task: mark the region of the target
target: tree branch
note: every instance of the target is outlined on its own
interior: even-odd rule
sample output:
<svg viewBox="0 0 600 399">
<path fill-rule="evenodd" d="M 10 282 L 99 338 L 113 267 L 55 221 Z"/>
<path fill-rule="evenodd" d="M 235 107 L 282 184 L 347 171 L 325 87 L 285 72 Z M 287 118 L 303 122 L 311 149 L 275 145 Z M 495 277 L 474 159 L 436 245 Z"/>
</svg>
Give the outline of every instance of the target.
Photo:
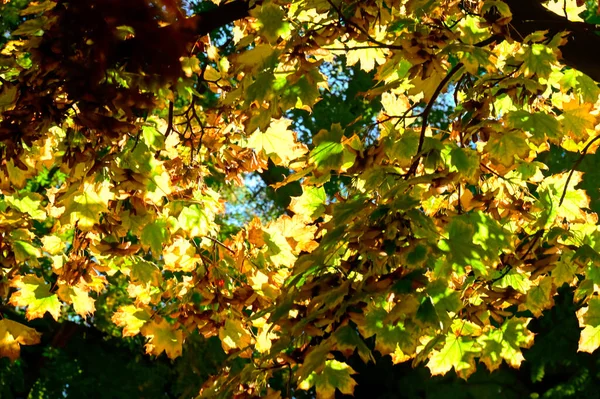
<svg viewBox="0 0 600 399">
<path fill-rule="evenodd" d="M 199 37 L 204 36 L 215 30 L 248 16 L 251 9 L 261 3 L 260 1 L 254 2 L 251 8 L 250 0 L 237 0 L 217 6 L 210 10 L 204 11 L 193 16 L 168 25 L 151 29 L 130 39 L 122 41 L 115 52 L 115 59 L 120 60 L 130 58 L 135 52 L 146 54 L 154 52 L 166 51 L 157 47 L 161 42 L 161 38 L 170 38 L 169 51 L 178 54 L 177 58 L 187 52 L 186 47 L 196 41 Z M 167 57 L 162 57 L 164 61 L 168 62 Z"/>
<path fill-rule="evenodd" d="M 169 25 L 172 29 L 183 30 L 187 30 L 198 36 L 203 36 L 208 34 L 214 30 L 240 19 L 247 17 L 251 8 L 249 0 L 237 0 L 232 2 L 220 5 L 213 9 L 195 15 L 182 21 Z M 255 2 L 254 7 L 261 2 Z"/>
<path fill-rule="evenodd" d="M 581 22 L 573 22 L 545 8 L 539 0 L 503 0 L 510 8 L 513 15 L 510 25 L 510 34 L 513 40 L 521 41 L 528 35 L 536 31 L 548 30 L 552 35 L 564 31 L 569 32 L 568 43 L 560 47 L 564 63 L 569 66 L 586 74 L 595 80 L 600 82 L 600 52 L 595 50 L 600 48 L 600 37 L 596 33 L 596 28 L 592 25 Z"/>
</svg>

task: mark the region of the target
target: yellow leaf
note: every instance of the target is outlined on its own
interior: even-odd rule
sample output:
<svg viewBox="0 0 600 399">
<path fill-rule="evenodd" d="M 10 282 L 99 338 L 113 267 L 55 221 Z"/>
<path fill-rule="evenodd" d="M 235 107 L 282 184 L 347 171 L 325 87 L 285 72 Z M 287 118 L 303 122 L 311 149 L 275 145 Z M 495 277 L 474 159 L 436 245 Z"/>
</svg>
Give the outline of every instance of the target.
<svg viewBox="0 0 600 399">
<path fill-rule="evenodd" d="M 51 255 L 56 255 L 62 252 L 65 246 L 64 241 L 60 237 L 53 235 L 44 236 L 41 240 L 43 245 L 43 250 Z"/>
<path fill-rule="evenodd" d="M 236 348 L 241 349 L 247 348 L 252 343 L 252 337 L 241 324 L 239 320 L 228 318 L 219 330 L 219 337 L 221 340 L 223 348 L 226 352 Z"/>
<path fill-rule="evenodd" d="M 112 321 L 118 326 L 123 328 L 123 337 L 136 336 L 140 331 L 140 330 L 146 323 L 150 319 L 150 315 L 146 309 L 137 307 L 133 305 L 126 305 L 119 307 L 118 311 L 112 316 Z"/>
<path fill-rule="evenodd" d="M 352 66 L 360 62 L 360 68 L 366 72 L 370 72 L 374 69 L 376 64 L 381 65 L 385 63 L 386 59 L 385 49 L 379 48 L 363 48 L 363 49 L 349 50 L 346 54 L 347 59 L 346 63 L 348 66 Z M 362 43 L 352 40 L 345 44 L 350 49 L 354 47 L 364 46 L 364 43 Z"/>
<path fill-rule="evenodd" d="M 277 165 L 282 165 L 287 166 L 292 161 L 307 153 L 305 146 L 297 142 L 295 133 L 288 129 L 292 121 L 288 119 L 282 118 L 277 120 L 272 120 L 270 125 L 264 133 L 258 130 L 249 137 L 247 146 L 252 149 L 267 156 Z"/>
<path fill-rule="evenodd" d="M 588 130 L 593 131 L 596 121 L 596 117 L 591 113 L 593 105 L 590 103 L 580 103 L 577 98 L 573 98 L 571 101 L 563 103 L 563 114 L 558 118 L 561 122 L 565 133 L 569 134 L 573 139 L 584 140 L 589 136 Z"/>
<path fill-rule="evenodd" d="M 84 318 L 93 314 L 95 311 L 94 299 L 90 297 L 86 290 L 79 286 L 70 286 L 65 283 L 58 288 L 58 295 L 65 303 L 73 305 L 75 312 Z"/>
<path fill-rule="evenodd" d="M 196 255 L 195 247 L 186 239 L 179 237 L 174 240 L 173 244 L 163 250 L 163 257 L 165 266 L 164 269 L 171 271 L 177 271 L 190 272 L 195 270 L 197 262 L 199 259 Z"/>
<path fill-rule="evenodd" d="M 50 293 L 50 285 L 41 278 L 31 274 L 23 276 L 18 276 L 12 281 L 11 286 L 20 289 L 11 296 L 10 303 L 15 306 L 20 306 L 27 307 L 26 316 L 28 320 L 43 317 L 46 312 L 50 313 L 57 322 L 61 311 L 61 304 L 56 294 Z"/>
<path fill-rule="evenodd" d="M 178 357 L 182 354 L 183 334 L 181 330 L 175 329 L 163 319 L 158 322 L 154 320 L 144 325 L 141 329 L 141 333 L 148 339 L 148 343 L 146 345 L 146 352 L 158 356 L 164 351 L 169 358 L 173 359 Z"/>
<path fill-rule="evenodd" d="M 111 192 L 111 188 L 108 182 L 102 183 L 86 183 L 81 187 L 80 191 L 73 193 L 72 197 L 65 198 L 65 209 L 61 221 L 68 222 L 72 225 L 76 225 L 80 230 L 87 231 L 91 230 L 94 224 L 98 223 L 103 213 L 108 211 L 108 202 L 114 198 L 114 194 Z"/>
<path fill-rule="evenodd" d="M 453 368 L 459 376 L 466 379 L 471 374 L 475 371 L 476 367 L 475 362 L 475 357 L 477 350 L 475 346 L 475 342 L 472 338 L 458 336 L 452 331 L 446 338 L 445 345 L 439 350 L 434 351 L 427 365 L 433 375 L 444 375 Z"/>
<path fill-rule="evenodd" d="M 600 345 L 600 298 L 594 297 L 589 302 L 587 307 L 580 309 L 577 313 L 579 324 L 583 329 L 581 332 L 578 351 L 593 353 Z"/>
<path fill-rule="evenodd" d="M 6 319 L 2 319 L 0 322 L 0 357 L 7 357 L 14 361 L 20 356 L 20 345 L 34 345 L 40 343 L 41 334 L 34 329 L 13 321 Z"/>
</svg>

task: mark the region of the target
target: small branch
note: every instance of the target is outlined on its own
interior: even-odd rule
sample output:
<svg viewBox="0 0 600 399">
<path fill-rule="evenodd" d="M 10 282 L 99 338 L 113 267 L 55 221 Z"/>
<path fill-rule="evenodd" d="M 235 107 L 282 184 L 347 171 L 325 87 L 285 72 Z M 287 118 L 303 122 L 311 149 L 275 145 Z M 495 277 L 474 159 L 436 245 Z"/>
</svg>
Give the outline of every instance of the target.
<svg viewBox="0 0 600 399">
<path fill-rule="evenodd" d="M 169 101 L 168 120 L 168 124 L 167 129 L 164 135 L 166 139 L 169 135 L 173 130 L 173 125 L 174 109 L 174 105 L 173 101 Z"/>
<path fill-rule="evenodd" d="M 463 67 L 463 63 L 458 63 L 451 69 L 436 88 L 430 100 L 427 104 L 423 112 L 423 118 L 417 151 L 415 160 L 414 160 L 404 178 L 407 179 L 416 172 L 423 148 L 426 130 L 428 125 L 428 119 L 435 103 L 438 97 L 447 84 L 458 71 Z"/>
<path fill-rule="evenodd" d="M 235 251 L 217 239 L 209 236 L 206 236 L 204 237 L 210 240 L 214 243 L 222 247 L 230 252 L 230 253 L 235 254 Z"/>
<path fill-rule="evenodd" d="M 597 136 L 591 140 L 584 148 L 580 154 L 580 156 L 572 167 L 567 179 L 565 186 L 558 205 L 560 207 L 562 204 L 566 195 L 570 181 L 576 169 L 580 164 L 583 160 L 587 152 L 591 146 L 594 142 L 600 139 L 600 136 Z"/>
</svg>

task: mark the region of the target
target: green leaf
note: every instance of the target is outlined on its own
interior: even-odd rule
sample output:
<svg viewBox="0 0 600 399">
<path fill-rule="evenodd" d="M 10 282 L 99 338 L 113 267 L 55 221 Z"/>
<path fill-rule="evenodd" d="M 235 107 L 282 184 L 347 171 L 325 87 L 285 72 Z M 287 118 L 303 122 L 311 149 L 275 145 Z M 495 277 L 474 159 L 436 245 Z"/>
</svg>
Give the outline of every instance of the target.
<svg viewBox="0 0 600 399">
<path fill-rule="evenodd" d="M 45 12 L 51 10 L 55 7 L 57 3 L 53 1 L 47 0 L 42 2 L 33 2 L 28 5 L 25 9 L 20 12 L 20 15 L 23 16 L 37 14 Z"/>
<path fill-rule="evenodd" d="M 252 12 L 252 15 L 256 17 L 262 26 L 261 33 L 263 35 L 272 43 L 276 42 L 282 35 L 289 31 L 288 23 L 284 21 L 285 13 L 279 6 L 270 2 L 268 2 L 261 5 L 257 10 Z"/>
<path fill-rule="evenodd" d="M 151 249 L 154 256 L 157 258 L 162 255 L 162 250 L 163 246 L 169 238 L 169 233 L 167 225 L 164 221 L 155 221 L 148 224 L 142 229 L 141 236 L 141 240 L 142 244 Z"/>
<path fill-rule="evenodd" d="M 475 355 L 479 352 L 475 342 L 472 338 L 459 336 L 452 332 L 446 337 L 444 346 L 439 350 L 434 350 L 427 364 L 427 366 L 433 375 L 444 375 L 453 368 L 454 368 L 458 376 L 465 379 L 476 370 L 475 359 Z"/>
<path fill-rule="evenodd" d="M 321 370 L 323 366 L 326 362 L 327 357 L 332 349 L 332 345 L 330 341 L 326 340 L 321 343 L 317 346 L 311 349 L 306 356 L 302 365 L 299 369 L 297 373 L 298 377 L 300 381 L 304 381 L 316 371 Z"/>
<path fill-rule="evenodd" d="M 491 372 L 499 368 L 503 360 L 507 362 L 512 367 L 518 368 L 525 359 L 523 356 L 521 349 L 528 348 L 533 344 L 534 334 L 527 329 L 527 325 L 531 319 L 519 318 L 514 318 L 506 319 L 500 328 L 493 328 L 487 331 L 487 333 L 478 338 L 478 342 L 482 345 L 482 351 L 480 359 L 487 367 Z"/>
<path fill-rule="evenodd" d="M 304 187 L 302 196 L 296 197 L 292 197 L 290 208 L 294 213 L 308 219 L 316 219 L 324 212 L 326 203 L 326 194 L 323 187 L 312 187 Z"/>
<path fill-rule="evenodd" d="M 471 266 L 476 275 L 486 276 L 489 272 L 489 265 L 498 263 L 501 250 L 509 248 L 508 238 L 509 234 L 493 218 L 479 211 L 453 218 L 448 227 L 448 239 L 439 240 L 438 246 L 442 251 L 450 253 L 446 261 L 453 269 L 463 275 L 466 266 Z M 442 277 L 446 276 L 447 272 L 443 268 L 435 272 Z"/>
<path fill-rule="evenodd" d="M 47 215 L 45 211 L 41 209 L 40 210 L 43 198 L 40 194 L 34 193 L 24 193 L 20 198 L 17 196 L 12 196 L 8 195 L 4 197 L 8 204 L 9 204 L 22 213 L 26 213 L 30 215 L 32 219 L 40 221 L 45 220 Z"/>
<path fill-rule="evenodd" d="M 8 83 L 3 83 L 0 87 L 0 111 L 2 111 L 12 107 L 18 96 L 18 86 L 12 84 Z"/>
<path fill-rule="evenodd" d="M 334 360 L 326 360 L 324 370 L 319 373 L 314 373 L 300 383 L 299 388 L 307 390 L 314 386 L 316 389 L 317 399 L 334 399 L 336 388 L 343 394 L 352 395 L 357 382 L 350 376 L 356 373 L 352 368 L 345 363 Z"/>
<path fill-rule="evenodd" d="M 408 167 L 412 162 L 414 157 L 417 153 L 420 134 L 419 132 L 413 129 L 407 129 L 401 134 L 399 138 L 390 136 L 386 138 L 386 143 L 385 150 L 386 154 L 390 160 L 398 162 L 400 167 Z"/>
<path fill-rule="evenodd" d="M 211 230 L 211 225 L 213 221 L 209 219 L 202 208 L 199 204 L 193 204 L 182 209 L 178 217 L 178 223 L 180 227 L 192 237 L 199 237 L 206 236 Z"/>
<path fill-rule="evenodd" d="M 347 357 L 353 354 L 356 349 L 363 362 L 367 363 L 371 361 L 375 362 L 374 358 L 370 350 L 364 341 L 353 327 L 347 325 L 337 329 L 333 336 L 334 337 L 335 349 L 345 354 Z"/>
<path fill-rule="evenodd" d="M 525 48 L 523 59 L 524 61 L 524 66 L 525 76 L 528 77 L 535 75 L 542 78 L 547 78 L 552 71 L 552 64 L 556 62 L 556 56 L 552 48 L 544 44 L 535 43 Z"/>
<path fill-rule="evenodd" d="M 497 271 L 492 279 L 495 280 L 494 286 L 501 288 L 505 288 L 510 287 L 523 294 L 527 293 L 531 286 L 531 282 L 528 275 L 513 268 L 507 272 L 505 270 Z"/>
<path fill-rule="evenodd" d="M 532 135 L 531 139 L 533 143 L 539 144 L 545 141 L 546 137 L 552 140 L 558 140 L 561 136 L 562 133 L 560 124 L 555 117 L 544 112 L 540 112 L 530 113 L 524 110 L 518 110 L 509 113 L 504 117 L 511 128 L 520 129 L 531 134 Z"/>
<path fill-rule="evenodd" d="M 46 312 L 50 313 L 57 322 L 61 312 L 61 304 L 56 294 L 50 292 L 51 286 L 41 278 L 31 274 L 16 277 L 10 285 L 19 289 L 19 290 L 13 293 L 9 302 L 15 306 L 20 306 L 27 307 L 26 314 L 28 320 L 43 317 Z"/>
<path fill-rule="evenodd" d="M 329 130 L 322 130 L 313 138 L 314 148 L 310 153 L 309 157 L 310 161 L 316 165 L 318 169 L 323 170 L 345 171 L 353 165 L 356 157 L 355 153 L 347 149 L 343 143 L 344 136 L 344 132 L 340 124 L 333 124 Z"/>
<path fill-rule="evenodd" d="M 153 263 L 145 260 L 135 256 L 130 267 L 129 265 L 130 272 L 130 276 L 133 282 L 141 283 L 144 285 L 158 286 L 162 280 L 162 276 L 159 268 Z"/>
<path fill-rule="evenodd" d="M 472 179 L 476 174 L 480 167 L 480 160 L 477 152 L 469 149 L 457 147 L 450 151 L 450 165 L 452 166 L 451 171 L 456 171 L 468 179 Z"/>
<path fill-rule="evenodd" d="M 584 74 L 580 74 L 577 78 L 577 85 L 576 89 L 578 93 L 582 96 L 582 99 L 586 102 L 594 104 L 598 99 L 600 95 L 600 89 L 595 81 L 588 76 Z"/>
<path fill-rule="evenodd" d="M 526 158 L 528 155 L 530 150 L 524 132 L 514 130 L 513 131 L 501 133 L 493 133 L 484 149 L 489 152 L 490 156 L 506 167 L 510 167 L 514 165 L 516 156 L 522 158 Z"/>
<path fill-rule="evenodd" d="M 528 291 L 525 303 L 519 306 L 519 310 L 524 311 L 529 311 L 536 317 L 541 316 L 543 311 L 551 307 L 554 303 L 553 298 L 554 291 L 552 282 L 552 278 L 548 276 L 543 278 L 533 285 L 531 289 Z"/>
<path fill-rule="evenodd" d="M 418 336 L 408 329 L 403 322 L 393 322 L 387 319 L 389 316 L 385 309 L 371 305 L 364 316 L 360 315 L 354 315 L 352 319 L 356 324 L 361 334 L 364 338 L 368 338 L 374 335 L 376 336 L 375 345 L 375 349 L 383 355 L 390 354 L 394 363 L 399 363 L 407 360 L 414 354 L 416 349 Z M 416 313 L 417 308 L 410 304 L 406 310 Z"/>
</svg>

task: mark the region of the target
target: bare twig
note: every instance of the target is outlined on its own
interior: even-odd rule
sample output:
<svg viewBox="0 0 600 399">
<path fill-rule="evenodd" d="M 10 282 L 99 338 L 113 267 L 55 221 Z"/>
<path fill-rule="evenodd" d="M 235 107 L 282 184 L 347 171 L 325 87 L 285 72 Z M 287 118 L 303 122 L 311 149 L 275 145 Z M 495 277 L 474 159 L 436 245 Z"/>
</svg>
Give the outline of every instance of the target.
<svg viewBox="0 0 600 399">
<path fill-rule="evenodd" d="M 587 152 L 591 146 L 594 142 L 600 139 L 600 136 L 597 136 L 591 140 L 584 148 L 581 152 L 579 157 L 571 169 L 564 187 L 558 206 L 560 207 L 562 204 L 566 195 L 570 181 L 573 175 L 575 170 L 580 164 L 583 160 Z"/>
<path fill-rule="evenodd" d="M 341 8 L 335 5 L 332 0 L 326 0 L 331 6 L 338 14 L 341 20 L 342 20 L 349 26 L 351 26 L 361 33 L 366 37 L 368 41 L 384 48 L 399 50 L 403 50 L 403 46 L 397 45 L 387 44 L 378 40 L 374 38 L 363 28 L 357 24 L 350 20 L 345 17 Z"/>
</svg>

